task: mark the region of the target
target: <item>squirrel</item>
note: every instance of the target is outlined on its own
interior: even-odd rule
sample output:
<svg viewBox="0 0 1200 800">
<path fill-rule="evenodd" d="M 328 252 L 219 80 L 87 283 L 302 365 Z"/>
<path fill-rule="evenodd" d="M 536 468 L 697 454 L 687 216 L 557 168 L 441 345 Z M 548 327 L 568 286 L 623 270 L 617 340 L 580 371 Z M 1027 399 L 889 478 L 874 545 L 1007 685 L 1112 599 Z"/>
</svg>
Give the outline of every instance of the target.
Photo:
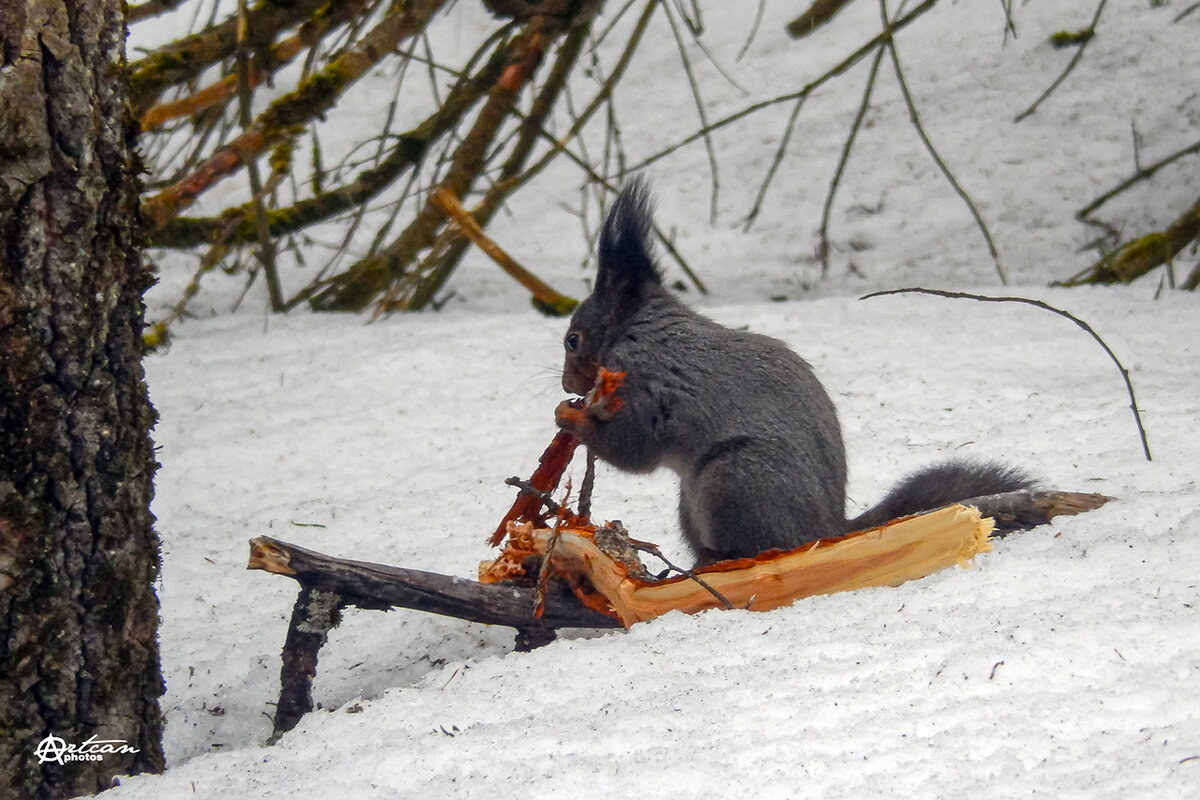
<svg viewBox="0 0 1200 800">
<path fill-rule="evenodd" d="M 663 465 L 680 475 L 679 518 L 682 532 L 701 564 L 756 555 L 771 549 L 789 550 L 816 540 L 884 524 L 893 519 L 983 495 L 1029 489 L 1033 483 L 1024 472 L 998 464 L 955 461 L 930 467 L 905 479 L 879 503 L 854 519 L 845 518 L 846 457 L 835 406 L 810 365 L 780 341 L 763 335 L 727 328 L 690 309 L 665 288 L 651 248 L 652 209 L 649 188 L 636 177 L 620 192 L 602 227 L 598 247 L 598 270 L 592 294 L 576 308 L 564 338 L 563 389 L 585 396 L 606 371 L 625 373 L 616 395 L 618 402 L 585 407 L 564 400 L 556 411 L 556 422 L 602 460 L 622 470 L 645 473 Z"/>
</svg>

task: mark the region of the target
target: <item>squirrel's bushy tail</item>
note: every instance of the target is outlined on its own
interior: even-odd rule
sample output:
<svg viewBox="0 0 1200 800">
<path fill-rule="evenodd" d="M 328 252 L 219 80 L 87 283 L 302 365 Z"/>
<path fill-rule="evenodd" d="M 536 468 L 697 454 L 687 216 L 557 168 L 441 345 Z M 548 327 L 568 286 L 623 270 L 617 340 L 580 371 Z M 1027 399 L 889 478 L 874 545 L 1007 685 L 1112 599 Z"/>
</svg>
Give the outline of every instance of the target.
<svg viewBox="0 0 1200 800">
<path fill-rule="evenodd" d="M 939 508 L 956 502 L 986 495 L 1032 489 L 1036 482 L 1024 471 L 994 462 L 976 462 L 955 460 L 923 469 L 905 478 L 880 502 L 856 518 L 847 521 L 845 530 L 849 532 L 882 525 L 896 518 Z"/>
</svg>

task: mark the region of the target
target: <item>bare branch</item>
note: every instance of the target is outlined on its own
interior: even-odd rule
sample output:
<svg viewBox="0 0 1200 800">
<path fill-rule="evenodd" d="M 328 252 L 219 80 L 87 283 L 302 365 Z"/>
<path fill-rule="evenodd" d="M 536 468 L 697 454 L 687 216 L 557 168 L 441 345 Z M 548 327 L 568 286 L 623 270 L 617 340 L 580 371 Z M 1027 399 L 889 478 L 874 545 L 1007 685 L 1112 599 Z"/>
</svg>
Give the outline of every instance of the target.
<svg viewBox="0 0 1200 800">
<path fill-rule="evenodd" d="M 367 0 L 344 0 L 333 4 L 331 13 L 315 16 L 304 23 L 296 34 L 267 48 L 254 51 L 255 57 L 248 60 L 246 80 L 252 88 L 264 83 L 305 49 L 311 47 L 331 30 L 362 12 Z M 238 73 L 228 75 L 208 86 L 181 98 L 156 104 L 140 115 L 139 124 L 143 132 L 154 130 L 173 119 L 195 115 L 237 96 L 240 80 Z M 238 52 L 252 52 L 247 20 L 244 46 Z M 240 27 L 237 35 L 243 35 Z"/>
<path fill-rule="evenodd" d="M 1052 306 L 1042 301 L 1019 297 L 1005 296 L 999 297 L 921 288 L 904 288 L 870 293 L 859 299 L 868 299 L 881 296 L 909 293 L 918 293 L 956 299 L 967 299 L 984 302 L 1007 302 L 1025 304 L 1048 311 L 1068 319 L 1087 333 L 1093 340 L 1097 342 L 1117 367 L 1125 384 L 1146 461 L 1152 460 L 1146 434 L 1140 415 L 1133 387 L 1127 370 L 1109 347 L 1087 322 L 1065 311 Z"/>
<path fill-rule="evenodd" d="M 661 1 L 672 32 L 683 68 L 688 81 L 702 130 L 708 129 L 708 117 L 698 81 L 692 68 L 690 57 L 688 56 L 683 38 L 669 6 L 665 0 Z M 710 135 L 706 132 L 703 137 L 709 164 L 711 184 L 710 207 L 710 222 L 716 222 L 719 190 L 719 171 L 715 148 Z"/>
<path fill-rule="evenodd" d="M 885 49 L 882 45 L 877 51 L 870 71 L 861 102 L 839 157 L 839 161 L 829 187 L 823 208 L 821 222 L 819 230 L 818 253 L 822 266 L 822 275 L 829 273 L 829 247 L 828 230 L 834 200 L 854 143 L 869 106 L 875 83 Z"/>
<path fill-rule="evenodd" d="M 279 237 L 353 209 L 374 197 L 420 161 L 434 143 L 460 122 L 466 113 L 497 79 L 504 65 L 507 53 L 506 46 L 495 47 L 487 63 L 475 74 L 461 79 L 437 110 L 415 128 L 393 137 L 387 156 L 372 167 L 362 171 L 354 180 L 298 202 L 291 207 L 272 210 L 268 215 L 272 235 Z M 210 241 L 223 233 L 231 216 L 236 215 L 246 218 L 252 210 L 248 204 L 211 218 L 175 218 L 151 236 L 151 246 L 184 247 Z M 254 227 L 248 224 L 237 228 L 227 241 L 232 244 L 244 244 L 254 240 Z M 496 44 L 491 39 L 485 46 Z"/>
<path fill-rule="evenodd" d="M 1148 179 L 1161 169 L 1182 158 L 1189 155 L 1200 153 L 1200 140 L 1138 171 L 1134 175 L 1098 197 L 1086 206 L 1076 212 L 1076 218 L 1082 221 L 1098 208 L 1117 195 L 1139 182 Z"/>
<path fill-rule="evenodd" d="M 1091 23 L 1085 30 L 1086 35 L 1081 41 L 1072 58 L 1064 70 L 1048 88 L 1036 99 L 1032 105 L 1015 118 L 1013 122 L 1020 122 L 1035 113 L 1039 105 L 1051 95 L 1073 70 L 1081 59 L 1088 44 L 1094 36 L 1096 26 L 1108 0 L 1099 0 Z"/>
<path fill-rule="evenodd" d="M 933 145 L 922 125 L 902 70 L 893 37 L 887 37 L 885 44 L 890 56 L 901 93 L 909 112 L 910 119 L 918 135 L 934 162 L 971 213 L 984 239 L 995 266 L 1001 284 L 1007 285 L 1007 277 L 1001 264 L 998 252 L 987 226 L 971 198 L 960 185 Z M 886 0 L 879 0 L 881 16 L 886 29 L 889 25 Z"/>
<path fill-rule="evenodd" d="M 884 30 L 869 40 L 821 76 L 798 90 L 756 103 L 712 123 L 686 137 L 682 140 L 646 158 L 630 168 L 629 172 L 638 172 L 682 148 L 699 140 L 711 132 L 741 120 L 767 108 L 783 103 L 792 102 L 808 96 L 831 80 L 843 74 L 873 51 L 876 47 L 913 22 L 936 5 L 939 0 L 926 0 L 900 18 L 887 25 Z"/>
<path fill-rule="evenodd" d="M 387 16 L 354 46 L 345 51 L 323 70 L 306 80 L 294 91 L 276 100 L 238 137 L 221 147 L 191 174 L 143 202 L 143 215 L 151 235 L 193 202 L 204 191 L 245 164 L 247 160 L 289 135 L 291 127 L 319 115 L 332 106 L 346 86 L 355 81 L 396 46 L 403 39 L 420 31 L 431 16 L 446 0 L 432 0 L 428 3 L 405 5 Z"/>
<path fill-rule="evenodd" d="M 140 117 L 167 87 L 194 80 L 211 65 L 233 56 L 236 50 L 238 18 L 236 13 L 221 23 L 167 45 L 129 65 L 130 99 L 135 114 Z M 255 49 L 267 48 L 278 34 L 312 15 L 329 0 L 261 0 L 248 13 L 248 46 Z"/>
<path fill-rule="evenodd" d="M 273 311 L 280 311 L 283 307 L 283 296 L 275 256 L 276 250 L 274 241 L 270 234 L 267 220 L 263 186 L 256 159 L 251 157 L 247 163 L 247 174 L 251 190 L 255 225 L 258 242 L 257 254 L 267 285 L 270 304 Z M 236 55 L 236 72 L 239 107 L 239 120 L 244 130 L 252 124 L 251 104 L 252 98 L 250 55 L 248 47 L 248 17 L 246 0 L 238 0 L 238 19 L 237 36 L 239 46 Z"/>
</svg>

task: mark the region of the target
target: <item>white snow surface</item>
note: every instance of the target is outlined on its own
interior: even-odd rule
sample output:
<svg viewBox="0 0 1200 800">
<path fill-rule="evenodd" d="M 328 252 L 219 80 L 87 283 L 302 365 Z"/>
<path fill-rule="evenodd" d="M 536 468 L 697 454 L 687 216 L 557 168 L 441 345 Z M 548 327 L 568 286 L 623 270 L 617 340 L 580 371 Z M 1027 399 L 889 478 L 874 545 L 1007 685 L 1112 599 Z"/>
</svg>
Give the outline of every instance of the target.
<svg viewBox="0 0 1200 800">
<path fill-rule="evenodd" d="M 809 102 L 763 218 L 746 234 L 740 228 L 790 109 L 718 135 L 722 209 L 710 225 L 707 160 L 699 143 L 649 167 L 663 224 L 713 292 L 684 296 L 720 321 L 782 338 L 812 363 L 837 403 L 851 461 L 851 510 L 870 504 L 905 472 L 953 454 L 1000 459 L 1029 468 L 1046 486 L 1114 495 L 1108 507 L 1002 540 L 970 569 L 952 569 L 906 585 L 810 599 L 778 611 L 672 614 L 623 632 L 567 636 L 530 654 L 512 653 L 512 632 L 406 610 L 348 613 L 322 652 L 313 694 L 319 707 L 274 746 L 267 746 L 294 581 L 245 568 L 248 539 L 265 534 L 334 555 L 471 577 L 492 552 L 483 542 L 514 497 L 503 478 L 529 473 L 552 436 L 563 323 L 529 311 L 519 288 L 479 256 L 463 263 L 442 312 L 379 318 L 262 313 L 257 288 L 235 313 L 228 310 L 240 286 L 214 279 L 198 301 L 213 312 L 176 325 L 172 349 L 147 360 L 160 460 L 154 509 L 162 542 L 161 634 L 168 771 L 123 779 L 111 798 L 701 797 L 830 798 L 895 797 L 1200 797 L 1200 436 L 1199 331 L 1194 297 L 1155 288 L 1045 289 L 1096 257 L 1078 249 L 1095 235 L 1072 218 L 1075 210 L 1134 171 L 1131 123 L 1142 138 L 1142 164 L 1194 142 L 1200 108 L 1195 81 L 1198 13 L 1174 21 L 1187 4 L 1112 3 L 1077 70 L 1032 118 L 1012 122 L 1071 58 L 1046 44 L 1050 31 L 1085 27 L 1095 7 L 1059 0 L 1014 5 L 1019 38 L 1003 41 L 1002 3 L 943 2 L 898 38 L 910 84 L 930 134 L 990 223 L 1013 286 L 1000 287 L 977 228 L 923 151 L 894 87 L 873 106 L 833 216 L 834 272 L 823 280 L 811 255 L 825 190 L 859 95 L 865 64 Z M 780 28 L 804 4 L 772 3 L 747 58 L 735 61 L 749 27 L 750 4 L 706 4 L 706 44 L 752 96 L 713 81 L 712 118 L 809 81 L 877 29 L 877 6 L 860 1 L 809 42 L 790 42 Z M 563 206 L 577 202 L 578 175 L 552 168 L 491 229 L 522 261 L 563 290 L 585 295 L 585 244 Z M 695 116 L 668 32 L 662 25 L 622 88 L 625 142 L 634 160 L 686 135 Z M 594 511 L 687 561 L 675 520 L 675 478 L 667 472 L 633 476 L 600 470 Z M 1130 370 L 1155 460 L 1144 459 L 1121 376 L 1098 346 L 1067 320 L 1027 306 L 910 296 L 857 300 L 864 291 L 911 284 L 1037 297 L 1089 320 Z M 1164 225 L 1194 201 L 1198 164 L 1193 157 L 1128 192 L 1104 210 L 1131 234 Z M 461 2 L 448 13 L 450 39 L 484 24 Z M 171 302 L 183 278 L 169 273 L 150 299 L 152 319 Z"/>
</svg>

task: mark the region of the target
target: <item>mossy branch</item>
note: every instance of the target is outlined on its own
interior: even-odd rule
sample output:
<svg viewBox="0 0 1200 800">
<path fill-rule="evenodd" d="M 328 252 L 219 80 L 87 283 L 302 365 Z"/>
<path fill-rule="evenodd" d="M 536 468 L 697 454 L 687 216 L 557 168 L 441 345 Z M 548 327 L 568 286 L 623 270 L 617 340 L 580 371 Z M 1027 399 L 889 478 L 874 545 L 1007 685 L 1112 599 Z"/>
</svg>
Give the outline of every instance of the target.
<svg viewBox="0 0 1200 800">
<path fill-rule="evenodd" d="M 796 39 L 804 38 L 820 27 L 827 23 L 851 2 L 851 0 L 815 0 L 811 6 L 802 14 L 790 22 L 786 27 L 786 31 L 791 38 Z"/>
<path fill-rule="evenodd" d="M 274 101 L 244 132 L 217 150 L 193 172 L 142 203 L 147 233 L 152 235 L 215 183 L 231 174 L 272 145 L 289 136 L 293 126 L 308 122 L 331 108 L 347 87 L 355 81 L 406 38 L 422 31 L 430 18 L 447 0 L 432 0 L 426 3 L 403 4 L 383 18 L 377 26 L 323 69 L 304 80 L 296 90 Z"/>
<path fill-rule="evenodd" d="M 1195 204 L 1163 231 L 1150 233 L 1128 242 L 1086 269 L 1057 285 L 1074 286 L 1086 284 L 1105 284 L 1130 283 L 1163 264 L 1170 264 L 1186 247 L 1200 236 L 1200 198 Z M 1194 288 L 1185 283 L 1184 288 Z"/>
<path fill-rule="evenodd" d="M 197 79 L 204 70 L 223 60 L 232 58 L 238 46 L 237 35 L 238 19 L 236 14 L 217 24 L 164 46 L 129 65 L 130 101 L 135 114 L 139 117 L 152 106 L 165 89 Z M 247 12 L 247 25 L 249 33 L 246 44 L 253 49 L 267 48 L 280 33 L 313 16 L 328 0 L 261 0 Z"/>
<path fill-rule="evenodd" d="M 127 25 L 138 21 L 156 16 L 172 10 L 185 0 L 147 0 L 136 5 L 132 4 L 127 5 L 126 19 Z"/>
<path fill-rule="evenodd" d="M 520 91 L 532 76 L 550 44 L 563 31 L 564 19 L 539 15 L 530 18 L 508 47 L 509 60 L 488 95 L 471 128 L 464 136 L 438 186 L 460 197 L 466 196 L 483 170 L 488 153 L 503 123 L 511 115 Z M 420 252 L 433 245 L 446 219 L 441 210 L 427 200 L 414 219 L 391 244 L 373 256 L 361 260 L 342 273 L 333 277 L 311 295 L 309 301 L 314 310 L 337 311 L 361 311 L 404 274 Z"/>
<path fill-rule="evenodd" d="M 268 210 L 267 216 L 270 233 L 276 237 L 287 235 L 351 210 L 376 196 L 420 162 L 432 144 L 456 127 L 467 112 L 497 79 L 505 63 L 506 48 L 502 45 L 495 48 L 490 59 L 476 74 L 464 77 L 457 83 L 437 110 L 414 128 L 398 136 L 388 155 L 378 163 L 358 174 L 352 181 L 286 207 Z M 199 218 L 176 217 L 151 236 L 150 244 L 157 247 L 182 248 L 214 241 L 217 237 L 231 245 L 247 244 L 256 240 L 255 228 L 247 219 L 253 211 L 252 204 L 248 203 L 228 210 L 215 217 Z M 229 220 L 244 220 L 229 233 Z"/>
<path fill-rule="evenodd" d="M 323 7 L 307 21 L 290 37 L 267 48 L 257 50 L 249 63 L 245 79 L 252 89 L 265 82 L 307 48 L 312 47 L 331 31 L 362 13 L 368 0 L 344 0 Z M 196 114 L 234 98 L 238 92 L 239 77 L 231 73 L 203 88 L 178 99 L 155 104 L 141 115 L 139 123 L 143 132 L 155 130 L 171 120 Z"/>
</svg>

